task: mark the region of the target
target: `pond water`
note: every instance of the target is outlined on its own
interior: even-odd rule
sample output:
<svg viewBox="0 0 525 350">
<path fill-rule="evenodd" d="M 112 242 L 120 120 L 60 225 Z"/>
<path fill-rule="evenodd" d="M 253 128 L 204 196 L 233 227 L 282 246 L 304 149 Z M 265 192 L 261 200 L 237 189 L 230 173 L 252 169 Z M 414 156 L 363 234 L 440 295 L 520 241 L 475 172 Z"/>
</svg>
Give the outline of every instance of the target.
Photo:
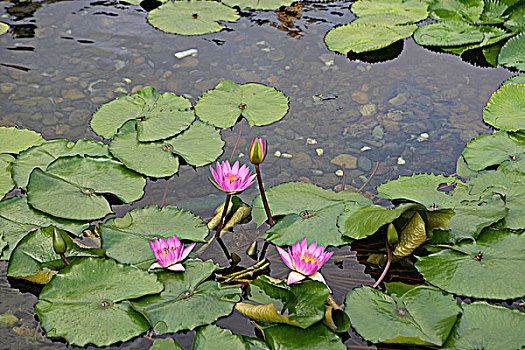
<svg viewBox="0 0 525 350">
<path fill-rule="evenodd" d="M 98 106 L 118 96 L 147 86 L 189 97 L 193 101 L 223 80 L 265 83 L 280 90 L 290 98 L 290 110 L 284 119 L 272 125 L 252 128 L 244 121 L 222 133 L 226 146 L 222 159 L 244 159 L 251 137 L 262 134 L 268 138 L 270 153 L 262 168 L 266 186 L 299 179 L 337 190 L 344 184 L 359 189 L 375 170 L 374 175 L 363 192 L 371 192 L 380 183 L 398 176 L 421 172 L 454 174 L 456 161 L 467 140 L 490 129 L 482 122 L 481 110 L 501 82 L 512 75 L 508 70 L 475 67 L 455 56 L 431 52 L 407 40 L 400 55 L 393 60 L 372 64 L 355 61 L 329 51 L 323 43 L 324 34 L 336 25 L 351 21 L 350 2 L 302 3 L 283 11 L 243 12 L 240 20 L 218 33 L 196 36 L 170 35 L 155 29 L 147 23 L 145 10 L 140 7 L 111 1 L 65 1 L 9 2 L 0 2 L 1 21 L 11 24 L 10 33 L 0 36 L 0 98 L 2 102 L 0 126 L 14 126 L 36 130 L 46 138 L 99 139 L 89 128 L 89 119 Z M 19 319 L 14 327 L 0 329 L 1 349 L 38 349 L 66 348 L 65 344 L 44 338 L 31 308 L 37 299 L 31 292 L 33 287 L 6 278 L 6 262 L 0 262 L 0 314 L 11 313 Z M 133 208 L 153 204 L 175 205 L 207 218 L 224 199 L 209 183 L 207 167 L 196 169 L 184 166 L 174 178 L 149 181 L 144 198 L 133 204 Z M 337 251 L 333 259 L 344 264 L 329 264 L 323 269 L 339 303 L 350 289 L 372 281 L 349 246 Z M 249 224 L 238 227 L 233 234 L 225 235 L 225 243 L 235 252 L 241 252 L 264 231 Z M 253 325 L 235 313 L 218 324 L 236 332 L 253 335 Z M 124 349 L 145 349 L 152 343 L 147 335 L 118 346 Z M 346 343 L 351 348 L 375 348 L 350 332 Z M 226 263 L 217 247 L 211 246 L 202 256 L 222 264 Z M 273 275 L 284 275 L 285 267 L 277 262 L 275 251 L 269 250 Z M 173 53 L 197 48 L 197 55 L 178 59 Z M 190 333 L 175 336 L 184 346 L 190 346 L 192 337 Z M 252 188 L 241 195 L 248 204 L 258 192 Z M 115 210 L 121 216 L 131 206 L 121 206 Z"/>
</svg>

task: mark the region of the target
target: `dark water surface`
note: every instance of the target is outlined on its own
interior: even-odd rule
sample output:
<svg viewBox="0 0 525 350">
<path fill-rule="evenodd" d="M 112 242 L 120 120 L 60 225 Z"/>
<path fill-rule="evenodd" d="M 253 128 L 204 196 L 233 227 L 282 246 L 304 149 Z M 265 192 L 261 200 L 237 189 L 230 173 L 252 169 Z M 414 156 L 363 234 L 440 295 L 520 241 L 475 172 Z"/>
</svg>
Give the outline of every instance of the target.
<svg viewBox="0 0 525 350">
<path fill-rule="evenodd" d="M 353 17 L 349 10 L 351 2 L 303 3 L 283 11 L 243 12 L 240 20 L 221 32 L 199 36 L 181 36 L 162 33 L 148 24 L 143 8 L 111 1 L 70 1 L 4 2 L 0 3 L 0 20 L 11 25 L 10 33 L 0 36 L 0 126 L 14 126 L 36 130 L 46 138 L 99 139 L 89 128 L 89 118 L 98 106 L 118 96 L 149 85 L 162 92 L 169 91 L 185 95 L 193 101 L 223 80 L 266 83 L 282 91 L 290 98 L 290 110 L 284 119 L 270 126 L 250 128 L 245 121 L 222 133 L 227 144 L 222 158 L 246 159 L 247 148 L 252 136 L 263 135 L 268 138 L 270 153 L 262 168 L 266 186 L 299 179 L 337 190 L 342 188 L 342 158 L 345 165 L 345 184 L 359 189 L 377 166 L 377 170 L 364 191 L 372 192 L 377 185 L 387 180 L 417 172 L 454 173 L 456 161 L 467 140 L 490 129 L 482 122 L 481 111 L 491 94 L 511 73 L 504 69 L 481 69 L 462 61 L 459 57 L 431 52 L 414 44 L 412 40 L 405 41 L 402 53 L 394 60 L 376 64 L 355 61 L 329 51 L 323 43 L 324 34 L 335 25 L 349 22 Z M 7 264 L 0 261 L 0 314 L 12 313 L 20 320 L 11 328 L 0 328 L 0 349 L 47 349 L 66 348 L 65 344 L 44 338 L 33 313 L 33 305 L 37 299 L 24 284 L 6 279 Z M 182 167 L 178 175 L 169 180 L 149 181 L 143 200 L 133 204 L 132 208 L 153 204 L 176 205 L 208 218 L 224 199 L 208 182 L 209 169 Z M 349 290 L 372 281 L 349 247 L 342 247 L 332 260 L 343 261 L 342 267 L 329 262 L 323 271 L 339 303 Z M 234 233 L 225 235 L 225 242 L 234 252 L 243 252 L 252 240 L 262 235 L 264 228 L 256 229 L 254 223 L 237 227 Z M 244 318 L 235 313 L 217 323 L 239 333 L 253 335 L 253 326 Z M 148 349 L 152 340 L 143 336 L 112 348 Z M 284 276 L 286 269 L 271 249 L 272 275 Z M 223 264 L 221 253 L 212 245 L 202 256 Z M 350 348 L 368 348 L 352 333 L 347 343 Z M 197 55 L 178 59 L 173 54 L 192 48 L 198 49 Z M 175 337 L 186 346 L 190 346 L 193 336 L 191 332 Z M 257 193 L 253 187 L 241 196 L 248 204 Z M 123 205 L 115 211 L 121 215 L 131 207 Z M 241 127 L 243 132 L 233 153 Z"/>
</svg>

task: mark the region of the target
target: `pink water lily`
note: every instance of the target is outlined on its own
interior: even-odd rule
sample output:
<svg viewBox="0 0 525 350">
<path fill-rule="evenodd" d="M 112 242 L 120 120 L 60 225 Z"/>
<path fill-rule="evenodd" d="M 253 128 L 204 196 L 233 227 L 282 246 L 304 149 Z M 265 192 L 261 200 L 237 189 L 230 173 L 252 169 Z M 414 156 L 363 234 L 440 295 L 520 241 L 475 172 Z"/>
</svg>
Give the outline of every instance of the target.
<svg viewBox="0 0 525 350">
<path fill-rule="evenodd" d="M 155 238 L 154 241 L 149 241 L 150 247 L 157 261 L 157 262 L 151 265 L 149 269 L 162 268 L 166 268 L 172 271 L 185 271 L 184 267 L 181 263 L 189 254 L 196 244 L 196 242 L 185 248 L 176 235 L 167 238 L 167 240 L 163 238 Z"/>
<path fill-rule="evenodd" d="M 213 178 L 209 178 L 210 182 L 220 190 L 228 194 L 236 194 L 243 191 L 255 182 L 255 176 L 248 167 L 244 164 L 240 166 L 237 160 L 232 167 L 227 159 L 225 162 L 216 162 L 216 171 L 210 164 L 210 170 Z"/>
<path fill-rule="evenodd" d="M 315 241 L 308 246 L 306 238 L 305 236 L 302 241 L 298 241 L 290 248 L 286 251 L 277 245 L 276 247 L 285 264 L 292 270 L 289 274 L 287 280 L 287 284 L 289 285 L 300 281 L 307 277 L 311 279 L 319 281 L 325 284 L 327 283 L 319 271 L 325 262 L 328 261 L 334 252 L 325 252 L 325 247 L 321 245 L 317 246 L 317 242 Z"/>
<path fill-rule="evenodd" d="M 254 137 L 252 140 L 249 150 L 249 157 L 250 161 L 254 164 L 261 164 L 264 160 L 266 156 L 267 152 L 267 142 L 264 138 L 260 137 Z"/>
</svg>

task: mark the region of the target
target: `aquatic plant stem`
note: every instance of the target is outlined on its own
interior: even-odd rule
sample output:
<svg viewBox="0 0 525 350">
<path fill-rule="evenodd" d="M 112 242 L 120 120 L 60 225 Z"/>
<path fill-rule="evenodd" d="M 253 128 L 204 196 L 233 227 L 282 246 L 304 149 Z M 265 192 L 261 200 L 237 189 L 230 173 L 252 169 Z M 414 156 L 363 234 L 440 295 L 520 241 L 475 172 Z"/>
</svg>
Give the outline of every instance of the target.
<svg viewBox="0 0 525 350">
<path fill-rule="evenodd" d="M 223 238 L 221 238 L 217 236 L 216 239 L 220 246 L 223 251 L 224 254 L 229 262 L 231 263 L 232 259 L 231 255 L 228 250 L 222 239 Z"/>
<path fill-rule="evenodd" d="M 164 193 L 162 199 L 160 207 L 162 208 L 164 205 L 165 200 L 167 196 L 169 183 L 171 179 L 171 177 L 166 181 L 166 185 Z"/>
<path fill-rule="evenodd" d="M 362 191 L 364 187 L 368 184 L 374 175 L 377 170 L 378 166 L 379 166 L 379 162 L 376 162 L 376 164 L 370 176 L 364 184 L 358 189 L 358 193 Z"/>
<path fill-rule="evenodd" d="M 230 162 L 232 162 L 232 159 L 236 150 L 237 147 L 242 133 L 242 125 L 241 123 L 240 128 L 236 142 L 231 155 L 230 158 Z"/>
<path fill-rule="evenodd" d="M 372 287 L 373 288 L 377 288 L 378 285 L 382 282 L 386 275 L 389 269 L 391 262 L 392 258 L 392 254 L 387 240 L 386 244 L 388 255 L 388 257 L 387 262 L 383 271 L 379 278 L 376 282 Z"/>
<path fill-rule="evenodd" d="M 224 225 L 225 218 L 228 211 L 229 204 L 231 199 L 231 194 L 228 193 L 226 196 L 225 204 L 222 213 L 221 218 L 218 225 L 215 236 L 217 238 L 219 237 L 222 229 Z"/>
<path fill-rule="evenodd" d="M 259 164 L 255 164 L 255 167 L 258 181 L 259 189 L 261 194 L 261 198 L 265 209 L 268 220 L 268 222 L 270 226 L 274 226 L 275 223 L 274 223 L 270 210 L 265 193 L 264 186 L 262 180 L 262 176 L 260 170 Z"/>
<path fill-rule="evenodd" d="M 66 265 L 67 266 L 71 265 L 70 264 L 66 257 L 65 257 L 64 253 L 61 253 L 59 254 L 61 258 Z"/>
</svg>

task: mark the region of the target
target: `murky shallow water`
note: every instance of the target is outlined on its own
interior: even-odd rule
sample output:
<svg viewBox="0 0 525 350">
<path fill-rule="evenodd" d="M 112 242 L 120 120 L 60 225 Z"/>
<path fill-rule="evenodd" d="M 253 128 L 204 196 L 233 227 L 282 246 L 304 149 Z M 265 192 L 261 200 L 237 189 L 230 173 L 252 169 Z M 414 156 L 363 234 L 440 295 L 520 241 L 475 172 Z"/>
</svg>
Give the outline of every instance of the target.
<svg viewBox="0 0 525 350">
<path fill-rule="evenodd" d="M 360 188 L 378 161 L 377 170 L 366 191 L 389 179 L 418 172 L 454 173 L 456 160 L 467 140 L 490 129 L 482 123 L 481 110 L 491 94 L 511 73 L 503 69 L 480 69 L 461 61 L 460 57 L 433 53 L 407 40 L 400 56 L 394 60 L 374 65 L 353 61 L 327 50 L 323 43 L 324 34 L 335 25 L 349 22 L 354 16 L 349 12 L 350 2 L 304 3 L 287 12 L 247 12 L 237 23 L 227 24 L 228 29 L 219 33 L 188 37 L 166 34 L 155 29 L 146 22 L 146 13 L 141 7 L 108 1 L 42 1 L 20 3 L 0 2 L 1 20 L 12 25 L 11 32 L 0 37 L 0 97 L 2 107 L 0 125 L 34 129 L 48 138 L 98 138 L 88 127 L 89 118 L 99 105 L 139 87 L 150 85 L 163 92 L 169 91 L 190 96 L 193 101 L 223 80 L 266 83 L 284 92 L 290 99 L 291 110 L 283 120 L 270 126 L 250 128 L 244 121 L 233 129 L 222 131 L 227 144 L 223 158 L 242 156 L 253 136 L 264 135 L 268 138 L 270 153 L 262 168 L 266 186 L 296 179 L 313 182 L 327 188 L 341 189 L 342 178 L 335 173 L 343 167 L 334 158 L 345 153 L 345 184 Z M 176 205 L 207 218 L 223 199 L 208 182 L 208 169 L 183 167 L 177 177 L 149 182 L 144 198 L 132 207 L 156 204 Z M 15 282 L 6 280 L 6 262 L 0 264 L 0 314 L 13 313 L 21 320 L 12 328 L 0 329 L 1 349 L 65 348 L 64 344 L 44 339 L 31 311 L 36 298 L 30 293 L 19 293 Z M 324 270 L 340 302 L 347 291 L 370 280 L 347 246 L 337 253 L 346 260 L 343 272 L 333 263 Z M 234 252 L 242 252 L 251 241 L 262 233 L 252 225 L 246 225 L 224 239 Z M 243 318 L 235 314 L 218 324 L 245 334 L 253 334 L 253 327 Z M 119 346 L 125 349 L 147 349 L 152 342 L 143 336 Z M 173 53 L 191 48 L 199 49 L 197 56 L 177 59 Z M 192 334 L 176 336 L 183 345 L 190 346 Z M 347 343 L 352 348 L 364 347 L 354 335 Z M 248 203 L 256 194 L 256 189 L 243 193 L 243 197 Z M 217 256 L 220 264 L 221 255 L 211 247 L 205 257 Z M 273 274 L 284 273 L 284 267 L 273 266 Z M 291 159 L 272 155 L 277 152 L 291 154 Z M 417 141 L 422 132 L 430 135 L 426 141 Z M 242 132 L 237 149 L 233 152 L 241 127 Z M 116 213 L 122 214 L 130 208 L 122 206 Z M 397 164 L 401 156 L 406 164 Z"/>
</svg>

